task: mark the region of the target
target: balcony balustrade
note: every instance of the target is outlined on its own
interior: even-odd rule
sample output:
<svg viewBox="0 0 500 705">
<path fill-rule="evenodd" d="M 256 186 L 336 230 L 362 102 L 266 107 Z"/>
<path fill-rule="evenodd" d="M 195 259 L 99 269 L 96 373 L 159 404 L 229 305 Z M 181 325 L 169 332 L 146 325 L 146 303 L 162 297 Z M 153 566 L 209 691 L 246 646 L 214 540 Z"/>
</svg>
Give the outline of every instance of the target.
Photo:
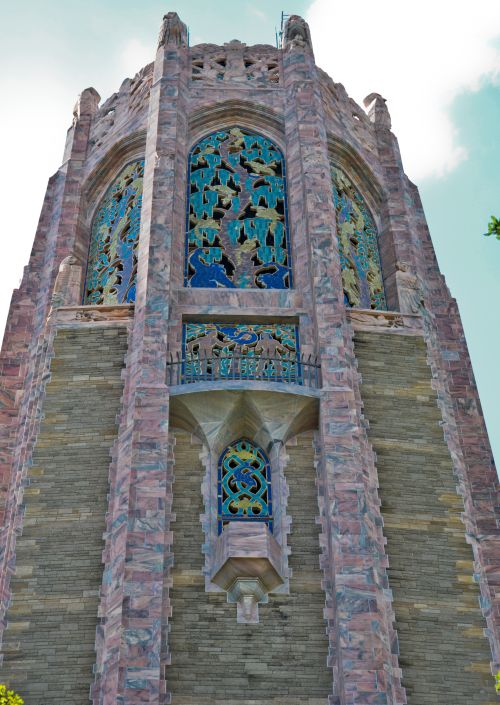
<svg viewBox="0 0 500 705">
<path fill-rule="evenodd" d="M 171 386 L 204 382 L 225 382 L 237 380 L 273 383 L 292 384 L 316 389 L 320 387 L 320 366 L 316 358 L 311 355 L 307 357 L 303 355 L 299 356 L 292 355 L 279 357 L 239 355 L 235 355 L 206 356 L 208 357 L 194 355 L 171 357 L 167 364 L 167 385 Z"/>
</svg>

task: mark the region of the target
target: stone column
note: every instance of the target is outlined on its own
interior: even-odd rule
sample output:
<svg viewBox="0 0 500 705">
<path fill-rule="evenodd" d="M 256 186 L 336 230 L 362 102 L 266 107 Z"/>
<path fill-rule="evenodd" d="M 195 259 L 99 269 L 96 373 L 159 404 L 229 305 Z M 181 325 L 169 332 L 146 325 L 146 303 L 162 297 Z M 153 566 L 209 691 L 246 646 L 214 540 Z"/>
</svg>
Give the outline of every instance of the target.
<svg viewBox="0 0 500 705">
<path fill-rule="evenodd" d="M 384 179 L 385 200 L 383 214 L 383 224 L 379 239 L 379 243 L 384 273 L 384 280 L 389 310 L 404 310 L 404 277 L 399 276 L 401 271 L 406 272 L 408 277 L 416 272 L 416 257 L 405 197 L 406 178 L 404 174 L 398 142 L 391 130 L 391 118 L 384 99 L 380 94 L 372 93 L 365 98 L 364 103 L 368 110 L 369 119 L 373 124 L 379 159 Z"/>
<path fill-rule="evenodd" d="M 322 367 L 323 388 L 321 397 L 319 438 L 320 496 L 323 553 L 322 566 L 325 574 L 326 606 L 330 644 L 330 658 L 334 679 L 331 705 L 365 705 L 369 702 L 401 703 L 405 700 L 400 684 L 396 657 L 391 654 L 391 645 L 395 640 L 386 572 L 386 562 L 373 455 L 361 419 L 357 374 L 352 344 L 352 331 L 346 317 L 336 231 L 326 132 L 319 84 L 307 24 L 300 18 L 292 15 L 286 26 L 283 62 L 286 103 L 285 123 L 289 180 L 290 210 L 295 247 L 301 254 L 296 260 L 295 286 L 300 287 L 311 316 Z"/>
<path fill-rule="evenodd" d="M 186 159 L 187 29 L 174 12 L 164 17 L 160 33 L 150 97 L 140 238 L 136 307 L 127 360 L 125 388 L 118 438 L 113 453 L 105 554 L 106 568 L 104 572 L 100 613 L 102 621 L 97 634 L 97 677 L 93 701 L 107 705 L 160 704 L 167 702 L 162 665 L 167 657 L 162 638 L 162 617 L 168 614 L 168 560 L 171 465 L 168 437 L 169 398 L 165 381 L 168 318 L 170 313 L 170 287 L 172 262 L 178 255 L 171 248 L 174 231 L 183 225 Z"/>
<path fill-rule="evenodd" d="M 15 558 L 15 537 L 22 524 L 22 482 L 27 461 L 30 456 L 38 427 L 41 397 L 44 387 L 43 376 L 49 350 L 50 332 L 46 333 L 46 323 L 51 301 L 51 293 L 60 262 L 71 253 L 76 236 L 82 177 L 82 167 L 86 156 L 91 119 L 97 108 L 99 97 L 93 88 L 83 91 L 75 108 L 73 126 L 69 129 L 63 164 L 50 179 L 29 263 L 25 270 L 20 290 L 15 291 L 5 336 L 0 370 L 10 381 L 0 393 L 0 398 L 3 408 L 0 417 L 0 434 L 3 450 L 0 460 L 1 478 L 5 502 L 3 509 L 3 527 L 0 534 L 0 618 L 3 630 L 5 624 L 5 610 L 10 596 L 9 585 Z"/>
<path fill-rule="evenodd" d="M 415 216 L 413 226 L 418 239 L 419 278 L 422 283 L 425 306 L 423 310 L 424 332 L 429 351 L 428 359 L 433 375 L 433 385 L 437 392 L 444 423 L 443 432 L 449 448 L 457 478 L 457 489 L 464 501 L 464 522 L 467 541 L 471 544 L 475 559 L 474 572 L 479 580 L 481 592 L 481 607 L 488 626 L 487 633 L 492 651 L 492 672 L 496 673 L 500 668 L 500 570 L 499 566 L 500 546 L 500 530 L 498 516 L 500 488 L 462 325 L 456 301 L 452 297 L 440 272 L 417 188 L 408 182 L 408 192 L 413 200 Z"/>
</svg>

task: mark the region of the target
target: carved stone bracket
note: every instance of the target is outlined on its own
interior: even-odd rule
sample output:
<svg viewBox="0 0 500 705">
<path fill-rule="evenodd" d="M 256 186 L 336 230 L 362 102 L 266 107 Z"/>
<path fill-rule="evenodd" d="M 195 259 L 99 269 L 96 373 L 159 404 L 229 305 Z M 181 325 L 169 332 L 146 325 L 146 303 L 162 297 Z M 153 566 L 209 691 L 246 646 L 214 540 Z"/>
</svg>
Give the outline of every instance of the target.
<svg viewBox="0 0 500 705">
<path fill-rule="evenodd" d="M 421 318 L 418 314 L 376 310 L 368 309 L 353 309 L 347 309 L 347 316 L 355 330 L 370 330 L 385 331 L 393 333 L 418 334 L 422 334 L 422 323 Z"/>
<path fill-rule="evenodd" d="M 62 306 L 53 312 L 51 318 L 51 322 L 57 326 L 70 324 L 103 323 L 121 323 L 126 324 L 133 320 L 134 308 L 134 304 L 118 304 L 120 305 L 70 306 Z"/>
<path fill-rule="evenodd" d="M 212 581 L 227 592 L 228 602 L 237 603 L 237 623 L 259 623 L 258 603 L 267 601 L 267 594 L 284 583 L 284 578 L 281 574 L 281 548 L 265 524 L 254 521 L 232 521 L 223 530 L 217 541 L 215 563 Z"/>
</svg>

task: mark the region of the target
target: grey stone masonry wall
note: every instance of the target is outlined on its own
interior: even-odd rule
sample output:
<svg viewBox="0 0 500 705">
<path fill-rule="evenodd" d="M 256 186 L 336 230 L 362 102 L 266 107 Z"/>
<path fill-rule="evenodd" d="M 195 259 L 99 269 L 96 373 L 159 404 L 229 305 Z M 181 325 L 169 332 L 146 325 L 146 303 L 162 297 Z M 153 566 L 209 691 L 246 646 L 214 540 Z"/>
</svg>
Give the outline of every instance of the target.
<svg viewBox="0 0 500 705">
<path fill-rule="evenodd" d="M 466 543 L 460 514 L 463 510 L 463 500 L 456 492 L 457 481 L 453 474 L 451 458 L 440 425 L 441 417 L 435 392 L 431 387 L 431 373 L 426 361 L 426 345 L 420 337 L 357 332 L 355 336 L 355 348 L 362 379 L 361 391 L 365 414 L 369 422 L 369 438 L 376 453 L 389 566 L 389 583 L 394 595 L 394 607 L 400 650 L 400 662 L 409 705 L 493 705 L 495 698 L 493 680 L 490 674 L 491 653 L 484 632 L 486 624 L 479 607 L 479 588 L 473 577 L 473 557 L 471 547 Z"/>
<path fill-rule="evenodd" d="M 206 593 L 202 568 L 204 564 L 202 549 L 204 538 L 199 517 L 203 510 L 201 487 L 204 470 L 199 459 L 201 444 L 190 444 L 190 436 L 184 432 L 176 432 L 175 461 L 173 544 L 174 552 L 173 585 L 171 592 L 172 615 L 169 642 L 172 664 L 166 669 L 167 685 L 175 705 L 325 705 L 332 688 L 332 671 L 326 667 L 328 645 L 323 611 L 325 599 L 319 567 L 319 529 L 315 522 L 318 512 L 311 434 L 303 434 L 286 449 L 289 457 L 285 473 L 290 492 L 287 510 L 292 519 L 289 565 L 292 570 L 289 595 L 271 595 L 268 604 L 259 605 L 259 624 L 237 624 L 236 605 L 227 603 L 225 593 Z"/>
<path fill-rule="evenodd" d="M 102 577 L 101 559 L 107 502 L 110 449 L 116 434 L 116 419 L 122 391 L 121 371 L 127 344 L 126 326 L 98 327 L 60 330 L 55 339 L 50 381 L 47 386 L 43 409 L 43 417 L 24 494 L 25 512 L 23 532 L 17 539 L 16 570 L 11 582 L 12 602 L 7 614 L 8 624 L 4 639 L 4 659 L 0 679 L 19 691 L 28 705 L 83 705 L 88 702 L 95 654 L 94 649 L 99 590 Z"/>
</svg>

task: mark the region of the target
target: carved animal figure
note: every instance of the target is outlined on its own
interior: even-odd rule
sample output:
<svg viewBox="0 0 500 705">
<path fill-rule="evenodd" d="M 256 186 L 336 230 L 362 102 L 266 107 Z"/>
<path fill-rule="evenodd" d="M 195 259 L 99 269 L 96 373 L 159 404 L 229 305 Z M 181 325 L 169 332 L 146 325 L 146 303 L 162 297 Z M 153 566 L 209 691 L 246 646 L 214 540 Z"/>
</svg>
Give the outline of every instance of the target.
<svg viewBox="0 0 500 705">
<path fill-rule="evenodd" d="M 186 30 L 185 26 L 181 21 L 176 12 L 170 12 L 163 16 L 163 21 L 160 30 L 158 40 L 158 48 L 165 45 L 186 46 Z"/>
<path fill-rule="evenodd" d="M 304 19 L 297 15 L 292 15 L 288 20 L 285 31 L 285 46 L 291 45 L 294 46 L 301 46 L 310 45 L 310 39 L 308 26 Z"/>
</svg>

